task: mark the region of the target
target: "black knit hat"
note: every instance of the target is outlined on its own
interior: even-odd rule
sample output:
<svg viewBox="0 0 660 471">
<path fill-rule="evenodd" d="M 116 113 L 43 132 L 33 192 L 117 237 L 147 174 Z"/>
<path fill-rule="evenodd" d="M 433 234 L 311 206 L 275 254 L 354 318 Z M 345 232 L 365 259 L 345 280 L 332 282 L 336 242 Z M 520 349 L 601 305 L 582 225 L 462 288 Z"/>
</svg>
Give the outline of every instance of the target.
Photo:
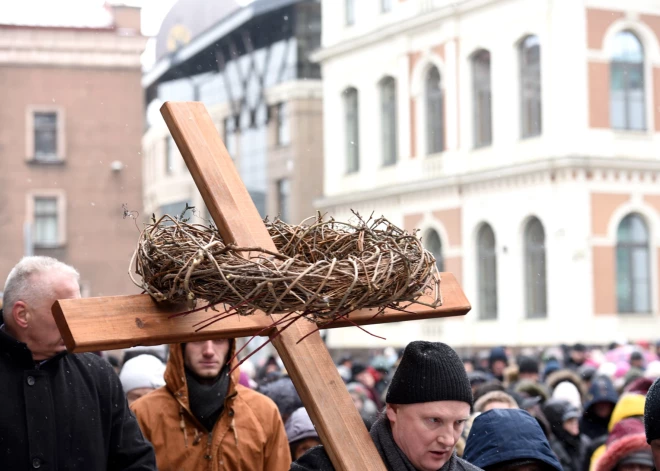
<svg viewBox="0 0 660 471">
<path fill-rule="evenodd" d="M 653 383 L 653 384 L 649 390 L 645 401 L 644 418 L 645 429 L 647 441 L 649 444 L 653 441 L 660 438 L 660 378 Z"/>
<path fill-rule="evenodd" d="M 458 401 L 473 404 L 472 392 L 466 371 L 461 360 L 454 350 L 446 344 L 423 341 L 413 341 L 406 347 L 398 367 L 394 375 L 386 397 L 386 402 L 390 404 L 409 404 L 440 401 Z"/>
<path fill-rule="evenodd" d="M 519 369 L 519 373 L 526 374 L 539 374 L 539 362 L 532 357 L 524 356 L 519 359 L 518 364 Z"/>
</svg>

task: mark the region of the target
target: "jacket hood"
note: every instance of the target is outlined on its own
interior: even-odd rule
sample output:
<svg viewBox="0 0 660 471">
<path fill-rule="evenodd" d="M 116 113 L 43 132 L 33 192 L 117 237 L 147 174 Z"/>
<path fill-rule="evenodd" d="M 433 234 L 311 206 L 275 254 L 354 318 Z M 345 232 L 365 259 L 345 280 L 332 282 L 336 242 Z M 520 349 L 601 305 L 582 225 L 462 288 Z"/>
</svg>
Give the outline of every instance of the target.
<svg viewBox="0 0 660 471">
<path fill-rule="evenodd" d="M 308 438 L 318 438 L 318 434 L 305 408 L 301 407 L 293 412 L 285 424 L 285 428 L 288 440 L 290 444 L 294 442 Z"/>
<path fill-rule="evenodd" d="M 639 433 L 625 436 L 618 440 L 612 443 L 601 457 L 596 464 L 595 471 L 613 471 L 621 461 L 632 455 L 646 455 L 650 461 L 649 466 L 652 462 L 651 448 L 646 441 L 646 437 L 644 433 Z"/>
<path fill-rule="evenodd" d="M 577 388 L 581 398 L 584 398 L 586 394 L 584 383 L 579 375 L 571 370 L 563 369 L 554 372 L 547 377 L 546 382 L 551 391 L 554 391 L 560 383 L 568 381 L 573 384 Z"/>
<path fill-rule="evenodd" d="M 608 428 L 609 432 L 611 432 L 617 423 L 626 418 L 639 416 L 643 417 L 646 397 L 638 394 L 624 394 L 617 403 L 612 413 Z"/>
<path fill-rule="evenodd" d="M 616 404 L 618 400 L 618 395 L 611 380 L 605 376 L 600 376 L 593 380 L 586 397 L 585 412 L 589 413 L 591 408 L 596 404 L 602 402 Z"/>
<path fill-rule="evenodd" d="M 545 387 L 542 384 L 527 380 L 525 380 L 518 383 L 515 388 L 514 392 L 530 397 L 540 397 L 542 403 L 549 399 L 549 394 Z"/>
<path fill-rule="evenodd" d="M 164 377 L 166 386 L 173 396 L 178 400 L 180 404 L 190 412 L 190 407 L 188 390 L 185 369 L 182 344 L 170 344 L 170 355 L 167 362 Z M 238 364 L 238 360 L 234 358 L 230 365 L 230 369 L 234 369 L 231 375 L 226 398 L 230 398 L 235 394 L 237 385 L 240 378 L 240 373 L 239 368 L 235 368 Z M 233 358 L 236 350 L 236 342 L 232 338 L 230 348 L 227 355 L 227 361 Z"/>
<path fill-rule="evenodd" d="M 536 419 L 526 412 L 518 409 L 494 409 L 476 417 L 467 440 L 463 458 L 470 463 L 482 469 L 486 467 L 514 460 L 527 459 L 532 459 L 540 461 L 558 471 L 563 471 Z"/>
</svg>

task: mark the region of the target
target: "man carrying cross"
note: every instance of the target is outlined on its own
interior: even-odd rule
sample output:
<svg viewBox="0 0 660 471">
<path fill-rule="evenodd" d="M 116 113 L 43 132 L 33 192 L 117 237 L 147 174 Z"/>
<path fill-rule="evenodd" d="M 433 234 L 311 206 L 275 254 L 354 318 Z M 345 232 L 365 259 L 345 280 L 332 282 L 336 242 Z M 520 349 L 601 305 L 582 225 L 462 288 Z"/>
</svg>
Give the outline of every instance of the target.
<svg viewBox="0 0 660 471">
<path fill-rule="evenodd" d="M 237 367 L 230 375 L 229 371 L 237 365 L 237 360 L 229 361 L 234 356 L 235 340 L 221 339 L 172 345 L 165 373 L 166 385 L 134 402 L 131 406 L 146 437 L 154 445 L 159 471 L 177 471 L 183 469 L 208 470 L 222 470 L 281 471 L 290 469 L 291 460 L 287 436 L 277 408 L 272 400 L 239 384 L 239 371 Z"/>
<path fill-rule="evenodd" d="M 469 416 L 473 399 L 470 384 L 462 362 L 455 351 L 445 344 L 422 341 L 414 341 L 407 346 L 387 393 L 386 415 L 377 420 L 371 428 L 370 434 L 388 470 L 393 471 L 476 471 L 480 469 L 456 456 L 455 447 Z M 311 450 L 292 465 L 291 471 L 329 471 L 334 469 L 323 447 L 319 446 Z"/>
</svg>

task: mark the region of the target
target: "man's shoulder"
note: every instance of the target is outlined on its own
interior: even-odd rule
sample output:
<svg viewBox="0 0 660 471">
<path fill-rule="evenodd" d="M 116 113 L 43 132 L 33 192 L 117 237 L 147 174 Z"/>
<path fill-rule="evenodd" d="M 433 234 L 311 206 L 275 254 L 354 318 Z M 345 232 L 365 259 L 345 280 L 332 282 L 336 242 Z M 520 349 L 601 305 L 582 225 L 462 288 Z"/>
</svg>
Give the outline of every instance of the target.
<svg viewBox="0 0 660 471">
<path fill-rule="evenodd" d="M 309 449 L 302 457 L 292 463 L 290 471 L 334 471 L 334 468 L 330 459 L 322 445 Z"/>
<path fill-rule="evenodd" d="M 180 409 L 179 404 L 167 387 L 168 386 L 163 386 L 141 397 L 131 404 L 130 409 L 137 415 L 142 414 L 161 413 L 165 413 L 172 408 L 178 414 Z"/>
<path fill-rule="evenodd" d="M 483 471 L 478 467 L 474 465 L 459 457 L 456 457 L 456 467 L 458 470 L 471 471 Z"/>
</svg>

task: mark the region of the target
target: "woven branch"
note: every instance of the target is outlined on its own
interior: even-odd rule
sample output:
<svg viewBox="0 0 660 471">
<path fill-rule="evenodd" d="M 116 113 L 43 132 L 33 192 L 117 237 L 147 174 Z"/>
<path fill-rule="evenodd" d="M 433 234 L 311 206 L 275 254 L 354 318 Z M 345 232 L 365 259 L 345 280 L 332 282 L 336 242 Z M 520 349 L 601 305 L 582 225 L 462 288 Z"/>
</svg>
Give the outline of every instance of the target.
<svg viewBox="0 0 660 471">
<path fill-rule="evenodd" d="M 298 225 L 290 225 L 278 219 L 264 222 L 279 252 L 275 253 L 258 247 L 238 247 L 225 244 L 216 228 L 198 224 L 190 224 L 167 214 L 142 231 L 131 265 L 135 262 L 135 272 L 142 277 L 142 282 L 132 281 L 159 302 L 186 303 L 193 306 L 198 299 L 211 305 L 224 304 L 231 306 L 239 315 L 249 315 L 259 310 L 269 314 L 297 312 L 318 323 L 326 323 L 358 309 L 396 307 L 402 302 L 418 302 L 423 293 L 432 292 L 431 303 L 422 303 L 434 308 L 441 304 L 440 279 L 433 255 L 424 249 L 419 238 L 395 226 L 384 218 L 364 220 L 356 214 L 358 222 L 354 224 L 311 218 Z"/>
</svg>

